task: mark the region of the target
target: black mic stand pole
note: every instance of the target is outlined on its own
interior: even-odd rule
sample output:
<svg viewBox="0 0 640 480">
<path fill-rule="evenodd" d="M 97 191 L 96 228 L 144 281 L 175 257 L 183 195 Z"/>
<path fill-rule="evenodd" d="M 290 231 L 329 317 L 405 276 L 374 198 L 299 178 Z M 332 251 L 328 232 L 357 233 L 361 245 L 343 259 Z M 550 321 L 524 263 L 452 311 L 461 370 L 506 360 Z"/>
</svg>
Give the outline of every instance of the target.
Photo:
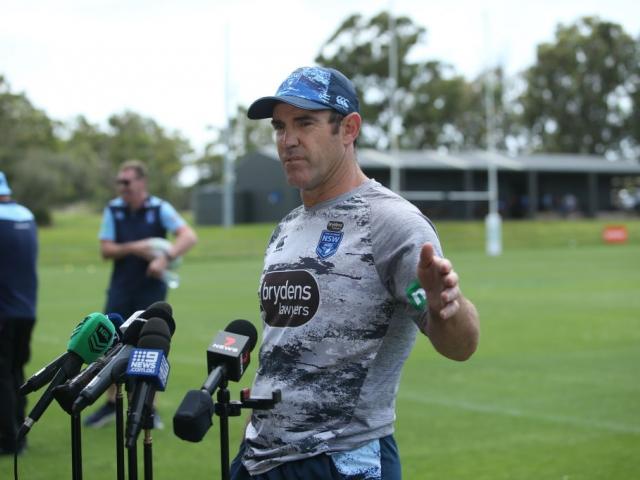
<svg viewBox="0 0 640 480">
<path fill-rule="evenodd" d="M 137 443 L 133 442 L 127 449 L 128 459 L 128 480 L 138 480 L 137 447 Z M 131 385 L 128 382 L 127 387 L 128 398 L 127 411 L 128 415 L 131 407 L 131 391 L 129 390 Z"/>
<path fill-rule="evenodd" d="M 152 431 L 154 419 L 153 413 L 150 410 L 145 417 L 144 424 L 143 456 L 144 462 L 144 480 L 153 480 L 152 442 Z"/>
<path fill-rule="evenodd" d="M 82 468 L 81 445 L 81 425 L 80 414 L 71 414 L 71 436 L 72 458 L 72 480 L 82 480 Z"/>
<path fill-rule="evenodd" d="M 272 392 L 271 398 L 252 398 L 250 395 L 250 389 L 243 389 L 240 393 L 240 401 L 230 401 L 230 393 L 227 388 L 228 382 L 223 376 L 217 394 L 217 401 L 214 407 L 214 413 L 220 417 L 221 480 L 229 480 L 230 476 L 229 468 L 229 424 L 228 420 L 230 416 L 241 416 L 241 408 L 260 409 L 264 410 L 274 408 L 275 404 L 281 402 L 281 392 L 279 389 Z"/>
<path fill-rule="evenodd" d="M 220 438 L 221 460 L 221 480 L 229 480 L 229 435 L 228 422 L 230 411 L 230 393 L 227 387 L 227 380 L 223 378 L 217 393 L 217 402 L 215 405 L 215 412 L 220 418 Z"/>
<path fill-rule="evenodd" d="M 129 480 L 137 480 L 137 446 L 135 443 L 128 448 L 128 471 L 129 477 L 128 475 Z"/>
<path fill-rule="evenodd" d="M 116 381 L 116 394 L 115 398 L 116 402 L 116 446 L 117 468 L 117 480 L 125 480 L 124 465 L 124 427 L 123 402 L 122 383 Z"/>
</svg>

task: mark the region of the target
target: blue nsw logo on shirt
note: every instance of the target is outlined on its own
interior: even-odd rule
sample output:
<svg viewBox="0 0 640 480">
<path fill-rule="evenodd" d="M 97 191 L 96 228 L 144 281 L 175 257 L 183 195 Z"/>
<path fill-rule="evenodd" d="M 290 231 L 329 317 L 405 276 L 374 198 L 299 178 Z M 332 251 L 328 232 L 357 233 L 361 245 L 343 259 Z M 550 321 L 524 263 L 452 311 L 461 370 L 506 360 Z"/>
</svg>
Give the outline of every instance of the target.
<svg viewBox="0 0 640 480">
<path fill-rule="evenodd" d="M 322 259 L 325 259 L 335 254 L 340 244 L 343 237 L 343 232 L 334 232 L 323 230 L 320 237 L 316 250 L 317 255 Z"/>
</svg>

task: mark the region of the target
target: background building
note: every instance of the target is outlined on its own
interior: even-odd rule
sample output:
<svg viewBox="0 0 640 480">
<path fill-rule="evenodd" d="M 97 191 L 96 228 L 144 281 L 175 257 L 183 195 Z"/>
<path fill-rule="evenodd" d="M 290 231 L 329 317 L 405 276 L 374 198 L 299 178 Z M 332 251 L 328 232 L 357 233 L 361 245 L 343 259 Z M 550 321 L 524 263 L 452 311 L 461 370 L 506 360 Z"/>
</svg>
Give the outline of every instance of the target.
<svg viewBox="0 0 640 480">
<path fill-rule="evenodd" d="M 604 157 L 589 155 L 547 154 L 525 155 L 515 157 L 482 151 L 458 153 L 440 153 L 436 151 L 400 151 L 395 155 L 370 149 L 359 149 L 358 160 L 366 175 L 390 186 L 394 156 L 398 162 L 397 166 L 401 193 L 432 219 L 481 219 L 486 215 L 488 207 L 486 198 L 487 170 L 491 161 L 498 170 L 499 209 L 503 218 L 533 218 L 541 216 L 581 216 L 592 217 L 609 212 L 638 209 L 640 205 L 640 164 L 635 161 L 608 161 Z M 293 208 L 300 204 L 299 192 L 286 184 L 275 148 L 265 147 L 242 158 L 236 165 L 235 208 L 235 223 L 273 222 L 278 220 Z M 220 186 L 206 186 L 196 191 L 194 200 L 196 224 L 221 224 L 222 192 Z"/>
</svg>

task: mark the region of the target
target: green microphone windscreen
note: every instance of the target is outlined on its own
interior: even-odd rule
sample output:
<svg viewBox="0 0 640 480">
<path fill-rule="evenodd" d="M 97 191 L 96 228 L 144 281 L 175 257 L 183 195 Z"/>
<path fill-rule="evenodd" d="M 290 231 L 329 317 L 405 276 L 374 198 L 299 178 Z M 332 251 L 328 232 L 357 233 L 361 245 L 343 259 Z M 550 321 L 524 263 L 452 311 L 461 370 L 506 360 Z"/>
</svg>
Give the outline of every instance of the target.
<svg viewBox="0 0 640 480">
<path fill-rule="evenodd" d="M 115 335 L 115 327 L 108 317 L 101 313 L 96 312 L 88 315 L 79 323 L 73 331 L 67 347 L 67 350 L 75 353 L 81 357 L 86 364 L 92 363 L 106 351 L 112 343 Z"/>
</svg>

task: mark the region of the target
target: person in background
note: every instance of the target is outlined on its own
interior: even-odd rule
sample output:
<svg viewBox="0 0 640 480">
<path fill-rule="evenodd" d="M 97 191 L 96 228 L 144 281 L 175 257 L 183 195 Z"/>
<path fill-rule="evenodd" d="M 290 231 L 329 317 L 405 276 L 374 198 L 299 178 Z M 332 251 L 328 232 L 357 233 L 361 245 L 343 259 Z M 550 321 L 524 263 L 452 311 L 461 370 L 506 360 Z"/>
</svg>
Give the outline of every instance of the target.
<svg viewBox="0 0 640 480">
<path fill-rule="evenodd" d="M 119 313 L 125 320 L 138 310 L 143 310 L 153 303 L 167 298 L 167 282 L 163 280 L 170 265 L 194 246 L 198 240 L 196 234 L 169 202 L 147 193 L 147 170 L 144 164 L 136 160 L 130 160 L 121 165 L 115 181 L 119 196 L 108 203 L 104 210 L 99 236 L 102 258 L 113 260 L 113 267 L 107 294 L 105 313 Z M 85 426 L 98 427 L 115 420 L 115 388 L 111 387 L 107 392 L 107 402 L 85 419 Z M 173 242 L 163 249 L 157 249 L 157 239 L 166 238 L 168 232 L 176 236 Z M 164 427 L 154 408 L 154 428 Z"/>
<path fill-rule="evenodd" d="M 16 434 L 25 417 L 26 399 L 19 392 L 19 388 L 24 382 L 24 368 L 30 357 L 30 346 L 32 333 L 36 320 L 37 288 L 38 284 L 37 269 L 38 243 L 36 222 L 30 210 L 12 200 L 12 193 L 4 173 L 0 171 L 0 455 L 11 455 L 22 452 L 26 445 L 26 439 L 16 444 Z"/>
<path fill-rule="evenodd" d="M 306 67 L 294 71 L 281 85 L 274 96 L 257 99 L 247 111 L 250 119 L 271 118 L 277 149 L 288 184 L 299 188 L 303 204 L 288 214 L 275 228 L 267 246 L 259 290 L 261 313 L 264 324 L 258 367 L 251 391 L 255 397 L 270 397 L 274 389 L 282 390 L 282 401 L 269 410 L 254 410 L 246 427 L 244 440 L 230 470 L 232 480 L 401 479 L 401 465 L 394 437 L 395 404 L 401 370 L 420 330 L 442 356 L 463 362 L 475 352 L 479 339 L 479 318 L 475 306 L 461 294 L 458 276 L 449 260 L 444 258 L 435 227 L 416 207 L 364 174 L 357 163 L 356 144 L 362 125 L 357 94 L 350 80 L 334 68 Z"/>
</svg>

